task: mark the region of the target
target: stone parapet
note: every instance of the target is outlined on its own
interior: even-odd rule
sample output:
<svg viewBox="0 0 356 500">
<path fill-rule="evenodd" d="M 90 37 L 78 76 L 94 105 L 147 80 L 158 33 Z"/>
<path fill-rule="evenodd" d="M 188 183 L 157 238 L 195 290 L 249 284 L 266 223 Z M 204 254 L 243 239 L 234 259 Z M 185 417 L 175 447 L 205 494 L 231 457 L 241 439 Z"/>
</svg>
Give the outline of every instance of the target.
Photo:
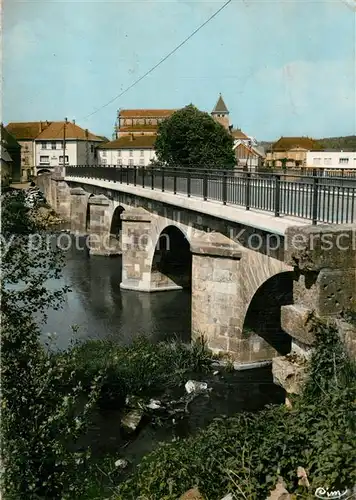
<svg viewBox="0 0 356 500">
<path fill-rule="evenodd" d="M 315 225 L 291 227 L 286 229 L 285 236 L 285 252 L 284 257 L 287 264 L 297 268 L 302 272 L 318 272 L 325 268 L 335 270 L 356 268 L 356 224 L 343 225 Z"/>
</svg>

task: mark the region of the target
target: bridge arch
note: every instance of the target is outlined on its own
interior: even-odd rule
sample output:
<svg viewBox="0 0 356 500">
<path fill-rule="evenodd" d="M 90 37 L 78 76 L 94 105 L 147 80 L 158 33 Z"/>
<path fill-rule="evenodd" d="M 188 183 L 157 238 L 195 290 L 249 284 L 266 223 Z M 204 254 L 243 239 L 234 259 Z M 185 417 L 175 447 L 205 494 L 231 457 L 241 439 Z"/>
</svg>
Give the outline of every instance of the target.
<svg viewBox="0 0 356 500">
<path fill-rule="evenodd" d="M 151 264 L 151 286 L 156 288 L 170 286 L 174 289 L 182 288 L 187 289 L 191 289 L 192 263 L 192 254 L 190 248 L 190 244 L 186 234 L 181 228 L 174 224 L 170 224 L 162 229 L 158 234 L 152 251 Z"/>
<path fill-rule="evenodd" d="M 291 337 L 281 328 L 281 306 L 285 305 L 289 305 L 293 303 L 293 282 L 295 275 L 293 271 L 285 271 L 272 275 L 258 287 L 248 305 L 245 315 L 243 325 L 243 336 L 248 337 L 255 334 L 262 338 L 267 344 L 279 353 L 284 355 L 291 351 Z"/>
<path fill-rule="evenodd" d="M 113 237 L 120 240 L 120 236 L 122 231 L 122 223 L 121 216 L 125 209 L 122 205 L 117 205 L 119 206 L 116 206 L 112 214 L 110 228 L 110 233 L 111 237 Z"/>
<path fill-rule="evenodd" d="M 37 176 L 40 175 L 51 173 L 51 170 L 47 169 L 41 169 L 37 171 Z"/>
</svg>

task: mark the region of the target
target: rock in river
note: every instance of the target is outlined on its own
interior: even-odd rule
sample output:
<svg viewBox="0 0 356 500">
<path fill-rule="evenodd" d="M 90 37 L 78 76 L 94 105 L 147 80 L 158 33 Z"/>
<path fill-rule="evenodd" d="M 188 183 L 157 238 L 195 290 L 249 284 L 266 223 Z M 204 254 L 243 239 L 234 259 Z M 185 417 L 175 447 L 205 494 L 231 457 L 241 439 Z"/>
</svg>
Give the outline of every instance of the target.
<svg viewBox="0 0 356 500">
<path fill-rule="evenodd" d="M 203 382 L 196 381 L 192 380 L 186 381 L 185 388 L 188 394 L 195 392 L 199 392 L 206 391 L 208 388 L 207 383 Z"/>
<path fill-rule="evenodd" d="M 143 411 L 138 409 L 135 409 L 130 411 L 123 416 L 121 420 L 121 426 L 128 432 L 135 432 L 135 431 L 140 423 L 143 416 Z"/>
</svg>

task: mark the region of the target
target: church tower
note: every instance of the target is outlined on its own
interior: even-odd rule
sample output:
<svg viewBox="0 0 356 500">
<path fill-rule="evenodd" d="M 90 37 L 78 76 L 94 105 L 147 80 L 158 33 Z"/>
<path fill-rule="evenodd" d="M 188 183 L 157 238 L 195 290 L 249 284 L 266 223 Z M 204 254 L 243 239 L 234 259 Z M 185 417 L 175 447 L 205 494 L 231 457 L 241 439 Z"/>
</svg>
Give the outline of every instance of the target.
<svg viewBox="0 0 356 500">
<path fill-rule="evenodd" d="M 214 108 L 211 113 L 212 117 L 228 130 L 230 126 L 229 112 L 221 94 L 221 92 L 218 99 L 218 100 Z"/>
</svg>

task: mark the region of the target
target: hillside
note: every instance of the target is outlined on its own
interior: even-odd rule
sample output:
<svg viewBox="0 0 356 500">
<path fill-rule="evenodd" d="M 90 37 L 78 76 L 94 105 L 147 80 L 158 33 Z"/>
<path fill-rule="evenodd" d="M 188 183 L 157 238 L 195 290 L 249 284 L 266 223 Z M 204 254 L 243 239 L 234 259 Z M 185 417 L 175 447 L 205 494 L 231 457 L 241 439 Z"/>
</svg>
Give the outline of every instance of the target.
<svg viewBox="0 0 356 500">
<path fill-rule="evenodd" d="M 322 148 L 328 150 L 333 150 L 356 151 L 356 135 L 350 135 L 352 136 L 347 136 L 324 138 L 318 140 L 318 141 Z M 258 144 L 266 149 L 270 148 L 273 143 L 272 141 L 262 141 Z"/>
</svg>

